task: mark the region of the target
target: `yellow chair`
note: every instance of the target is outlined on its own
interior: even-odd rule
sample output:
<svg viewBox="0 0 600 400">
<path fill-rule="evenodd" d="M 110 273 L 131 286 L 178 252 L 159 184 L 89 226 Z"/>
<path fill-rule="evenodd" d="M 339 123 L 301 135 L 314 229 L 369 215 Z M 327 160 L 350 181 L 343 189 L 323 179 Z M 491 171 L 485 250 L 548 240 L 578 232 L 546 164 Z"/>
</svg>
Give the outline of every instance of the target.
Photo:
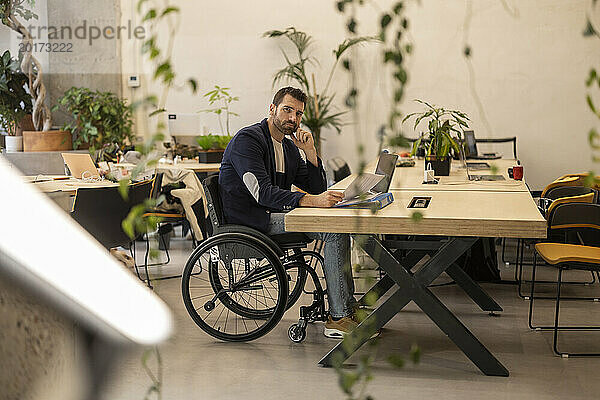
<svg viewBox="0 0 600 400">
<path fill-rule="evenodd" d="M 596 190 L 590 188 L 579 186 L 555 186 L 545 190 L 547 202 L 544 207 L 540 207 L 540 210 L 548 221 L 548 242 L 573 242 L 573 240 L 567 240 L 567 237 L 561 234 L 557 234 L 556 227 L 553 228 L 550 223 L 556 209 L 562 205 L 580 203 L 593 204 L 597 202 L 598 198 L 598 194 Z M 524 264 L 523 259 L 524 249 L 526 244 L 524 239 L 519 239 L 517 247 L 517 256 L 515 270 L 515 280 L 518 285 L 518 295 L 522 298 L 527 300 L 529 297 L 523 293 L 523 268 Z M 592 272 L 592 280 L 584 282 L 563 282 L 571 284 L 593 284 L 597 280 Z M 575 244 L 587 244 L 576 239 Z M 540 283 L 555 283 L 553 282 L 545 281 Z"/>
<path fill-rule="evenodd" d="M 572 353 L 559 350 L 558 345 L 558 332 L 562 330 L 569 330 L 573 331 L 582 330 L 599 330 L 600 326 L 559 326 L 559 317 L 561 293 L 562 274 L 564 270 L 573 270 L 600 271 L 600 247 L 596 247 L 556 243 L 539 243 L 535 245 L 534 264 L 529 312 L 529 324 L 530 328 L 538 330 L 553 330 L 553 349 L 556 354 L 562 357 L 577 356 L 600 356 L 600 353 Z M 534 327 L 532 324 L 532 319 L 534 300 L 533 294 L 535 283 L 535 276 L 537 257 L 538 253 L 548 264 L 558 268 L 558 276 L 554 320 L 554 326 L 540 326 Z M 600 225 L 595 225 L 595 229 L 600 230 Z"/>
</svg>

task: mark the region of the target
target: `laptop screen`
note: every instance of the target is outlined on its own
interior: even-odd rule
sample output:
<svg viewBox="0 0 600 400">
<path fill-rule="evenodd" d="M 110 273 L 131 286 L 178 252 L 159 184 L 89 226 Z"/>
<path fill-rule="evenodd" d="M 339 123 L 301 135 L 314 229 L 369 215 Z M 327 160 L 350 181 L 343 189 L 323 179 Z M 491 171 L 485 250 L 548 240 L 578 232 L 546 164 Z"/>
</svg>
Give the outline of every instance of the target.
<svg viewBox="0 0 600 400">
<path fill-rule="evenodd" d="M 385 175 L 385 178 L 381 180 L 378 184 L 373 187 L 371 191 L 377 193 L 384 193 L 388 192 L 391 182 L 391 180 L 395 170 L 398 157 L 398 155 L 392 154 L 386 152 L 382 152 L 379 157 L 378 163 L 376 167 L 375 173 L 381 175 Z"/>
<path fill-rule="evenodd" d="M 474 131 L 464 131 L 465 146 L 466 154 L 467 157 L 471 156 L 474 157 L 478 155 L 478 154 L 475 137 L 474 135 Z"/>
</svg>

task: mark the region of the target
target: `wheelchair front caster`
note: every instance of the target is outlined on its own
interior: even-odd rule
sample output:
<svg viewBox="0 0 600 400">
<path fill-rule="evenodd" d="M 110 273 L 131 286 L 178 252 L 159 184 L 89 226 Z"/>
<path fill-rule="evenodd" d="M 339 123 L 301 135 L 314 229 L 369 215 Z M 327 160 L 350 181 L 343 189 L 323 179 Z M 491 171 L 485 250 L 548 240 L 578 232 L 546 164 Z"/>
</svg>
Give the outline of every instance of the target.
<svg viewBox="0 0 600 400">
<path fill-rule="evenodd" d="M 296 343 L 300 343 L 305 339 L 306 335 L 306 328 L 302 328 L 297 324 L 292 324 L 288 330 L 288 336 L 290 340 Z"/>
</svg>

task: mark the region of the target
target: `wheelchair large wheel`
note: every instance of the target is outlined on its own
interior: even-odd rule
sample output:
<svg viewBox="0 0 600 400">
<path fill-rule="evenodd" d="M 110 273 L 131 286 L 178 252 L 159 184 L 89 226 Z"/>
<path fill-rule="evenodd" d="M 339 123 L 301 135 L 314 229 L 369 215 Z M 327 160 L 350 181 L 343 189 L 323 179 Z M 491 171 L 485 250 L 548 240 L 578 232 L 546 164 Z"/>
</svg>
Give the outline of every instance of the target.
<svg viewBox="0 0 600 400">
<path fill-rule="evenodd" d="M 268 333 L 280 320 L 286 308 L 288 293 L 288 278 L 277 255 L 259 239 L 240 233 L 223 233 L 210 238 L 195 250 L 186 263 L 182 278 L 182 295 L 187 311 L 198 326 L 213 337 L 227 341 L 247 341 L 256 339 Z"/>
</svg>

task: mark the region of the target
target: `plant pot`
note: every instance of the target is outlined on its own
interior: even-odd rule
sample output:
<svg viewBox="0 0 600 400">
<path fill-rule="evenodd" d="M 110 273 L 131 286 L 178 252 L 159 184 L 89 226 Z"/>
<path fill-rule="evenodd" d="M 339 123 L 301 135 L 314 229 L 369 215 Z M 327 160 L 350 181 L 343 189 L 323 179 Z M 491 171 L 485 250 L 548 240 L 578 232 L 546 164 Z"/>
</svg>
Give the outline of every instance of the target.
<svg viewBox="0 0 600 400">
<path fill-rule="evenodd" d="M 9 135 L 18 136 L 22 136 L 24 130 L 30 131 L 35 130 L 33 123 L 31 114 L 26 114 L 17 124 L 13 123 L 9 130 Z"/>
<path fill-rule="evenodd" d="M 23 136 L 5 136 L 5 141 L 6 151 L 9 152 L 22 152 L 23 150 Z"/>
<path fill-rule="evenodd" d="M 451 158 L 448 156 L 444 157 L 430 156 L 426 156 L 425 159 L 426 168 L 429 163 L 434 171 L 434 176 L 449 176 L 450 174 Z"/>
<path fill-rule="evenodd" d="M 71 133 L 68 131 L 52 130 L 54 131 L 23 131 L 23 150 L 26 152 L 53 151 L 65 151 L 72 150 L 72 142 Z"/>
<path fill-rule="evenodd" d="M 220 149 L 218 150 L 200 150 L 198 153 L 199 163 L 221 163 L 223 157 L 224 151 L 225 150 Z"/>
</svg>

